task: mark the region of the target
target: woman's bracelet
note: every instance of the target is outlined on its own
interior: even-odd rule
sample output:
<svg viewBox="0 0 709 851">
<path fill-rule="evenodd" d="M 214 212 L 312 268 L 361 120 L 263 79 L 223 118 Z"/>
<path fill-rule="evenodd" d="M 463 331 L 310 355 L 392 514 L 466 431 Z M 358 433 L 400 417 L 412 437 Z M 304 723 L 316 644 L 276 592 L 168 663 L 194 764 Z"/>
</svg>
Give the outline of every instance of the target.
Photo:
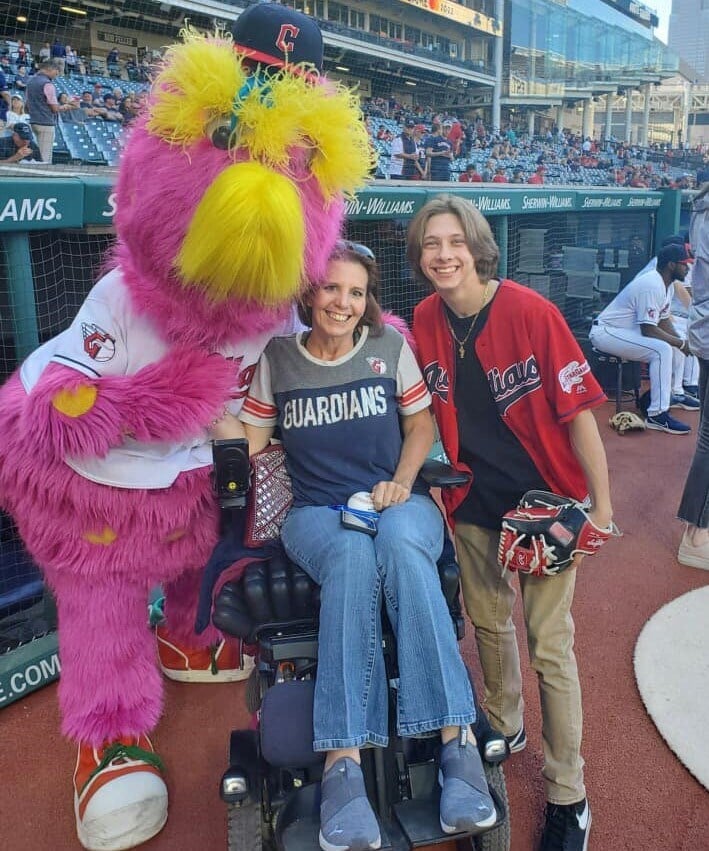
<svg viewBox="0 0 709 851">
<path fill-rule="evenodd" d="M 213 419 L 209 427 L 213 428 L 226 416 L 229 411 L 227 405 L 224 405 L 220 415 Z"/>
</svg>

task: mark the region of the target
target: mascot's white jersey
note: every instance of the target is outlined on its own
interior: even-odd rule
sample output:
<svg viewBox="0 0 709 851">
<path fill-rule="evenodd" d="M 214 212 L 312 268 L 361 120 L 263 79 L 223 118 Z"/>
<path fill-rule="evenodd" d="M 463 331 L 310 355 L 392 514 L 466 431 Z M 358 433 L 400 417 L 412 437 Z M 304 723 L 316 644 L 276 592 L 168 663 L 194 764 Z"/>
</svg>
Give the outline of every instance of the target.
<svg viewBox="0 0 709 851">
<path fill-rule="evenodd" d="M 170 354 L 170 348 L 149 318 L 134 312 L 129 293 L 119 269 L 115 269 L 99 280 L 87 297 L 69 328 L 48 341 L 30 355 L 21 366 L 20 375 L 25 390 L 29 393 L 46 367 L 51 362 L 73 369 L 92 379 L 108 376 L 130 375 Z M 149 489 L 169 487 L 181 472 L 212 464 L 210 441 L 206 431 L 186 443 L 141 443 L 127 436 L 122 446 L 110 450 L 105 457 L 65 458 L 66 463 L 79 474 L 95 482 L 115 487 Z M 275 335 L 294 333 L 303 328 L 293 307 L 290 317 L 278 328 L 235 345 L 216 350 L 219 355 L 235 360 L 235 372 L 239 377 L 228 407 L 231 413 L 238 414 L 247 392 L 253 369 L 268 341 Z"/>
</svg>

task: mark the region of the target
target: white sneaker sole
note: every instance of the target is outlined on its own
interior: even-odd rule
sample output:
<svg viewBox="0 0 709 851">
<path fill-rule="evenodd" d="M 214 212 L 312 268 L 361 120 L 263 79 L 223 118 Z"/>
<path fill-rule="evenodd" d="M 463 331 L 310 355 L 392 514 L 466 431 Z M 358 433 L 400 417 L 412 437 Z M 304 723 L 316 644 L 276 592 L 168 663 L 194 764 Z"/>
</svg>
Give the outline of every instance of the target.
<svg viewBox="0 0 709 851">
<path fill-rule="evenodd" d="M 221 670 L 214 674 L 209 670 L 189 670 L 185 671 L 166 668 L 160 665 L 163 675 L 174 681 L 185 683 L 221 683 L 242 681 L 248 678 L 255 665 L 253 657 L 244 654 L 244 668 Z"/>
<path fill-rule="evenodd" d="M 678 555 L 678 560 L 680 564 L 700 569 L 709 570 L 709 558 L 695 555 L 685 552 L 680 548 Z"/>
<path fill-rule="evenodd" d="M 686 435 L 691 433 L 691 429 L 684 431 L 676 431 L 662 425 L 653 423 L 648 420 L 646 423 L 646 428 L 649 429 L 662 431 L 670 434 L 679 435 Z"/>
<path fill-rule="evenodd" d="M 325 840 L 321 830 L 319 833 L 319 844 L 322 851 L 348 851 L 350 846 L 335 845 Z M 380 835 L 374 843 L 369 844 L 370 851 L 377 851 L 381 846 L 381 837 Z"/>
<path fill-rule="evenodd" d="M 497 820 L 497 812 L 495 811 L 489 818 L 483 821 L 475 823 L 475 828 L 482 829 L 493 826 Z M 450 826 L 444 823 L 442 819 L 439 818 L 440 825 L 442 830 L 445 834 L 449 835 L 461 832 L 461 829 L 454 826 Z"/>
<path fill-rule="evenodd" d="M 161 831 L 167 821 L 168 811 L 167 795 L 159 797 L 146 799 L 110 813 L 86 823 L 81 822 L 78 815 L 78 799 L 75 795 L 75 813 L 78 839 L 83 847 L 89 851 L 125 851 L 145 842 Z"/>
</svg>

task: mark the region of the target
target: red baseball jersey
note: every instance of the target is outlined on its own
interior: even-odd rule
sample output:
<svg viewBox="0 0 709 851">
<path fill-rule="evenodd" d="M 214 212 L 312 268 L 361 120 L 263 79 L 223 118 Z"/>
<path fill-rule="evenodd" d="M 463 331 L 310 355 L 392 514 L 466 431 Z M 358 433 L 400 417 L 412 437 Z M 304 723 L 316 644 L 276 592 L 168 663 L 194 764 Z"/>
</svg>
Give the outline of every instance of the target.
<svg viewBox="0 0 709 851">
<path fill-rule="evenodd" d="M 582 469 L 572 450 L 567 423 L 579 413 L 602 404 L 607 398 L 591 372 L 588 362 L 558 308 L 539 294 L 510 280 L 503 279 L 491 303 L 488 318 L 475 343 L 476 354 L 487 377 L 489 388 L 503 422 L 510 428 L 534 462 L 543 478 L 555 492 L 581 500 L 587 496 L 587 487 Z M 451 463 L 459 470 L 468 469 L 459 459 L 459 441 L 454 397 L 455 349 L 445 318 L 443 301 L 435 292 L 419 304 L 414 313 L 413 330 L 425 380 L 433 399 L 433 406 L 444 447 Z M 450 518 L 467 493 L 468 487 L 444 489 L 443 497 Z"/>
</svg>

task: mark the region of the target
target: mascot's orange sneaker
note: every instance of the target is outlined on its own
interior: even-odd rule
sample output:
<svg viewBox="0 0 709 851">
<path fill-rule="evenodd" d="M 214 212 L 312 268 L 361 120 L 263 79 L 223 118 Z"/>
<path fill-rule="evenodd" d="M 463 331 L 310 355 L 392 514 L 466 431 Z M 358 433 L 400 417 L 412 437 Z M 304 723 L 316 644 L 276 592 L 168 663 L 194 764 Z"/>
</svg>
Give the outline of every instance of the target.
<svg viewBox="0 0 709 851">
<path fill-rule="evenodd" d="M 228 641 L 222 640 L 219 644 L 204 648 L 194 649 L 182 645 L 172 638 L 163 626 L 157 626 L 156 633 L 158 656 L 161 669 L 165 676 L 175 681 L 193 683 L 216 683 L 240 681 L 248 678 L 254 666 L 253 657 L 244 654 L 241 641 Z"/>
<path fill-rule="evenodd" d="M 80 743 L 73 781 L 75 813 L 78 838 L 83 846 L 90 851 L 121 851 L 143 843 L 159 832 L 166 823 L 168 811 L 168 791 L 162 777 L 162 764 L 147 736 L 110 742 L 97 749 Z"/>
</svg>

